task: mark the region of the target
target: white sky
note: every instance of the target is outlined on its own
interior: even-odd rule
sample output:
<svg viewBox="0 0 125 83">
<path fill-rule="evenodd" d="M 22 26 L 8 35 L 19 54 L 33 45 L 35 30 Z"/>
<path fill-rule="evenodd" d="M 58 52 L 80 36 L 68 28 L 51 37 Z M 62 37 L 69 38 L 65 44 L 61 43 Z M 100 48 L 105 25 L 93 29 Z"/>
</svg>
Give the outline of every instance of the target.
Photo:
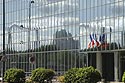
<svg viewBox="0 0 125 83">
<path fill-rule="evenodd" d="M 86 14 L 85 16 L 83 11 L 82 13 L 81 11 L 74 14 L 75 13 L 69 13 L 60 15 L 54 15 L 54 14 L 57 13 L 67 11 L 75 11 L 75 9 L 81 9 L 86 7 L 86 0 L 34 0 L 35 3 L 32 4 L 32 8 L 30 9 L 32 10 L 31 14 L 32 22 L 31 21 L 32 26 L 30 27 L 35 28 L 45 28 L 43 31 L 42 29 L 40 33 L 44 33 L 43 32 L 47 33 L 47 31 L 50 31 L 47 27 L 59 26 L 68 24 L 72 24 L 77 23 L 77 25 L 80 23 L 85 23 L 86 18 Z M 117 2 L 119 1 L 118 5 L 117 3 L 113 5 L 109 6 L 106 6 L 106 9 L 104 8 L 103 7 L 97 10 L 95 8 L 95 11 L 91 11 L 91 12 L 93 16 L 89 16 L 87 20 L 88 20 L 89 28 L 91 27 L 91 31 L 87 32 L 88 33 L 93 33 L 94 30 L 97 33 L 96 31 L 100 28 L 97 27 L 107 27 L 107 29 L 108 31 L 110 26 L 114 30 L 118 30 L 118 26 L 119 28 L 120 26 L 119 31 L 122 31 L 123 29 L 123 24 L 125 24 L 123 21 L 125 19 L 123 14 L 124 6 L 123 7 L 124 0 L 115 0 Z M 12 24 L 23 25 L 28 28 L 29 27 L 28 24 L 29 23 L 28 18 L 29 13 L 28 9 L 29 1 L 31 0 L 7 0 L 5 1 L 10 3 L 6 3 L 6 12 L 9 14 L 6 14 L 6 23 L 7 23 L 6 27 L 8 27 L 12 25 Z M 102 5 L 108 3 L 112 3 L 114 0 L 92 0 L 95 1 L 90 3 L 90 0 L 87 0 L 87 4 L 88 8 L 90 6 Z M 13 42 L 17 42 L 24 41 L 26 42 L 28 35 L 27 37 L 25 32 L 25 38 L 23 33 L 23 35 L 14 35 L 13 38 L 16 38 Z M 40 35 L 40 39 L 48 38 L 52 39 L 53 38 L 50 33 L 46 35 Z M 119 18 L 113 18 L 109 19 L 108 18 L 113 16 L 114 14 L 114 12 L 116 16 L 119 16 Z M 36 35 L 31 35 L 31 41 L 34 41 L 36 37 L 34 36 Z M 80 33 L 81 35 L 85 35 L 85 30 L 81 30 Z M 90 18 L 92 20 L 97 18 L 99 21 L 91 21 L 91 23 L 89 22 Z M 83 40 L 81 40 L 81 47 L 85 47 L 83 44 Z M 19 43 L 18 49 L 21 49 L 21 45 Z M 0 11 L 2 11 L 2 4 L 0 7 Z M 105 20 L 100 21 L 99 18 L 100 19 L 101 19 L 104 18 Z M 55 16 L 49 16 L 51 13 Z M 58 1 L 58 4 L 53 2 Z M 74 35 L 77 35 L 72 32 L 70 32 Z M 88 43 L 89 41 L 89 37 L 87 41 Z M 99 13 L 100 12 L 102 9 L 102 13 Z M 2 23 L 2 20 L 1 21 L 0 19 L 0 23 Z M 2 37 L 0 37 L 1 41 L 2 39 Z M 110 13 L 106 12 L 109 11 L 110 11 Z M 1 12 L 0 12 L 1 15 L 3 13 Z M 0 16 L 1 19 L 2 19 L 2 16 Z M 24 43 L 23 46 L 26 46 Z M 17 38 L 18 36 L 21 38 Z M 95 13 L 98 12 L 98 13 L 99 14 Z M 1 33 L 3 32 L 1 31 L 0 31 Z M 32 33 L 35 34 L 35 32 Z M 0 42 L 1 44 L 2 42 L 2 41 Z M 8 2 L 11 1 L 13 2 Z M 16 11 L 19 10 L 21 11 Z M 79 28 L 78 25 L 77 27 Z M 117 36 L 116 39 L 117 41 Z M 106 17 L 107 19 L 105 19 Z M 1 24 L 0 26 L 2 26 Z M 76 32 L 78 32 L 77 30 Z M 50 5 L 47 5 L 48 4 Z M 89 11 L 88 12 L 89 14 Z M 7 45 L 7 42 L 6 43 Z"/>
</svg>

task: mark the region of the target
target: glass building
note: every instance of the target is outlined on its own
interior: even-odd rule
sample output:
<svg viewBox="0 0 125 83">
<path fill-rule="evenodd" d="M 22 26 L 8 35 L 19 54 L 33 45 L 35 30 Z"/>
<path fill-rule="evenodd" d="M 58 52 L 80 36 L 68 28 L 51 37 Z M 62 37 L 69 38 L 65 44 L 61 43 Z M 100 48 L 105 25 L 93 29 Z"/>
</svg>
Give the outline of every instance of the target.
<svg viewBox="0 0 125 83">
<path fill-rule="evenodd" d="M 58 74 L 64 74 L 68 69 L 76 67 L 93 66 L 98 69 L 101 73 L 103 78 L 110 81 L 120 81 L 123 73 L 125 69 L 125 55 L 124 57 L 125 51 L 125 16 L 124 18 L 125 12 L 125 0 L 5 0 L 5 51 L 7 59 L 5 63 L 5 69 L 12 68 L 12 67 L 24 69 L 28 75 L 31 70 L 39 67 L 50 68 L 54 69 Z M 1 55 L 2 57 L 3 47 L 3 4 L 2 0 L 0 2 L 0 25 L 1 29 L 0 30 L 0 47 Z M 2 66 L 1 69 L 2 71 Z"/>
</svg>

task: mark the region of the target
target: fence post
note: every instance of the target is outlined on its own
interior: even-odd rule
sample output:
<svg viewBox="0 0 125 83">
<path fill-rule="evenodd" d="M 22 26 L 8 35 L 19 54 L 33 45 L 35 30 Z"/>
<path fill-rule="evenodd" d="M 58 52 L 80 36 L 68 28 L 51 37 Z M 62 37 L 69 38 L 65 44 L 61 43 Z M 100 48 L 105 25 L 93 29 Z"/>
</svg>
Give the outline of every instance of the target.
<svg viewBox="0 0 125 83">
<path fill-rule="evenodd" d="M 4 57 L 6 53 L 5 52 L 5 0 L 3 0 L 3 55 Z M 2 64 L 2 83 L 3 83 L 4 79 L 3 76 L 4 78 L 5 66 L 5 61 L 3 61 Z"/>
</svg>

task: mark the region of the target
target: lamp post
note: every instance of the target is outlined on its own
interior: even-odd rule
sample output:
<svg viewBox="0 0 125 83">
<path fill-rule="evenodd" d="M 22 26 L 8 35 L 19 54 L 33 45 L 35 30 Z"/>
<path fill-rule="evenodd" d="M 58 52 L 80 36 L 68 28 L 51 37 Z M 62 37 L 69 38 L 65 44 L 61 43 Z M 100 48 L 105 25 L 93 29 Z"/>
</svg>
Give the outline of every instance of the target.
<svg viewBox="0 0 125 83">
<path fill-rule="evenodd" d="M 80 35 L 81 37 L 80 32 L 80 25 L 79 28 L 79 46 L 78 47 L 80 51 Z"/>
<path fill-rule="evenodd" d="M 28 37 L 28 52 L 30 49 L 30 36 L 31 24 L 31 4 L 35 2 L 34 1 L 30 1 L 29 4 L 29 24 Z"/>
<path fill-rule="evenodd" d="M 28 29 L 22 26 L 24 25 L 20 25 L 20 26 L 16 24 L 14 24 L 9 27 L 8 28 L 8 40 L 7 49 L 10 48 L 12 49 L 12 35 L 11 34 L 12 28 L 15 28 L 13 27 L 20 29 L 24 29 L 22 28 L 26 29 Z M 11 44 L 11 48 L 10 46 Z M 13 50 L 14 50 L 14 49 L 13 48 Z"/>
<path fill-rule="evenodd" d="M 83 24 L 85 23 L 80 23 L 79 25 L 80 27 L 84 27 L 86 31 L 86 46 L 87 44 L 87 27 L 88 27 L 90 26 Z M 88 56 L 87 52 L 83 55 L 87 57 L 84 57 L 84 66 L 88 66 Z"/>
<path fill-rule="evenodd" d="M 79 25 L 80 27 L 84 27 L 86 31 L 86 46 L 87 44 L 87 27 L 88 27 L 90 26 L 83 24 L 85 23 L 80 23 Z"/>
<path fill-rule="evenodd" d="M 38 29 L 39 31 L 38 27 L 36 30 L 35 28 L 36 36 L 36 48 L 40 47 L 39 46 L 39 33 Z"/>
<path fill-rule="evenodd" d="M 110 44 L 109 48 L 111 51 L 111 38 L 112 28 L 110 26 Z"/>
<path fill-rule="evenodd" d="M 3 0 L 3 55 L 4 57 L 6 53 L 5 52 L 5 0 Z M 5 61 L 3 61 L 2 68 L 2 83 L 3 83 L 4 79 L 3 80 L 5 69 Z"/>
<path fill-rule="evenodd" d="M 110 26 L 110 44 L 111 42 L 111 36 L 112 28 Z"/>
</svg>

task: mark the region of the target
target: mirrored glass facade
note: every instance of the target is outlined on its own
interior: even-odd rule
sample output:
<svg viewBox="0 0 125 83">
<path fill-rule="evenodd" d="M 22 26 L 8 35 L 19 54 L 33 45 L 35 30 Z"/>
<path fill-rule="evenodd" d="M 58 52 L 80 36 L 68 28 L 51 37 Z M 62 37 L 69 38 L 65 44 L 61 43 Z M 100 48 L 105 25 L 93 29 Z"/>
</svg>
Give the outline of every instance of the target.
<svg viewBox="0 0 125 83">
<path fill-rule="evenodd" d="M 125 51 L 125 17 L 124 19 L 125 11 L 125 0 L 5 0 L 5 43 L 7 59 L 5 67 L 7 68 L 15 67 L 19 68 L 23 68 L 26 72 L 30 72 L 33 69 L 40 67 L 51 68 L 60 73 L 63 73 L 69 69 L 75 67 L 83 67 L 88 65 L 87 61 L 88 61 L 87 57 L 85 53 L 99 52 L 121 51 Z M 2 53 L 3 47 L 2 49 L 3 44 L 2 39 L 3 41 L 3 34 L 2 30 L 3 24 L 3 11 L 3 3 L 4 2 L 0 1 L 0 28 L 1 26 L 0 33 L 0 50 Z M 34 57 L 34 61 L 30 61 L 30 57 Z"/>
</svg>

